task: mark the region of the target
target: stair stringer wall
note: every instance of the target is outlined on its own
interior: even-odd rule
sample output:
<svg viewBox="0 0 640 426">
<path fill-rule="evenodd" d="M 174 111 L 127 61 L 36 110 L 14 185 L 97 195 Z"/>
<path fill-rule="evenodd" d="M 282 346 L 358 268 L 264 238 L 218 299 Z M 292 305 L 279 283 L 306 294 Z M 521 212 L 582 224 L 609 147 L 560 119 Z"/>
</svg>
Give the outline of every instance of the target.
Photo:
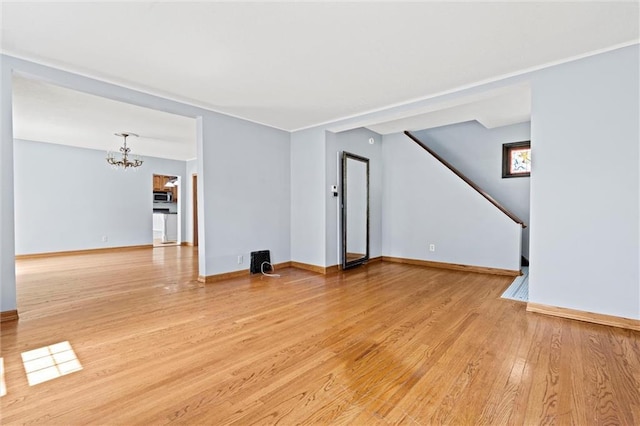
<svg viewBox="0 0 640 426">
<path fill-rule="evenodd" d="M 520 270 L 521 242 L 521 227 L 484 198 L 465 182 L 402 133 L 397 133 L 383 136 L 383 182 L 382 247 L 384 256 L 511 270 Z M 429 250 L 431 244 L 435 245 L 435 251 Z"/>
</svg>

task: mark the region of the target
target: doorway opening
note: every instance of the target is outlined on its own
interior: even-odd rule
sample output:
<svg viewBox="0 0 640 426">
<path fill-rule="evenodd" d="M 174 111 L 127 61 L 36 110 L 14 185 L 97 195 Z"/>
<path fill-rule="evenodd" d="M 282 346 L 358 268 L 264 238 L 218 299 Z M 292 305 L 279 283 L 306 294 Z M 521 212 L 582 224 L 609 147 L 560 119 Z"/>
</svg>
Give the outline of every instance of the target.
<svg viewBox="0 0 640 426">
<path fill-rule="evenodd" d="M 179 176 L 163 175 L 153 174 L 153 246 L 158 247 L 175 246 L 180 244 L 179 231 L 179 184 Z"/>
<path fill-rule="evenodd" d="M 192 203 L 193 237 L 193 246 L 198 247 L 198 213 L 197 190 L 197 174 L 192 174 Z"/>
</svg>

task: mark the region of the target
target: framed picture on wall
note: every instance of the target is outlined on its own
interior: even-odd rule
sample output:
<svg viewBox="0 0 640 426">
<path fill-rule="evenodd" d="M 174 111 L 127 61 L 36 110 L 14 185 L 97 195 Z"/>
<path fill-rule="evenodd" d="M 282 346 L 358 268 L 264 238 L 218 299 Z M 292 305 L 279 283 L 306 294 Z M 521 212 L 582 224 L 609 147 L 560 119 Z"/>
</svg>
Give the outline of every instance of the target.
<svg viewBox="0 0 640 426">
<path fill-rule="evenodd" d="M 530 141 L 519 142 L 503 144 L 502 163 L 502 178 L 521 177 L 529 177 L 531 169 L 531 154 Z"/>
</svg>

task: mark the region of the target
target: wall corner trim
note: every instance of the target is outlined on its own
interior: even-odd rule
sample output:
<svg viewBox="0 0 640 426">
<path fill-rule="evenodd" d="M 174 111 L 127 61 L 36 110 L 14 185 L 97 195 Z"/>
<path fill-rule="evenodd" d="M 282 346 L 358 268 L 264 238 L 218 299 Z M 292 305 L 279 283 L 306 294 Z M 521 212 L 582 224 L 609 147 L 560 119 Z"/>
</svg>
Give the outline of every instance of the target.
<svg viewBox="0 0 640 426">
<path fill-rule="evenodd" d="M 241 270 L 233 271 L 224 273 L 205 276 L 199 275 L 197 279 L 198 282 L 206 284 L 215 283 L 226 280 L 241 277 L 250 277 L 253 275 L 249 273 L 249 269 L 243 269 Z M 292 266 L 291 265 L 291 262 L 283 262 L 281 263 L 273 264 L 274 269 L 276 273 L 278 269 Z M 256 276 L 261 276 L 261 274 L 253 274 Z"/>
<path fill-rule="evenodd" d="M 521 275 L 521 270 L 515 270 L 495 268 L 470 265 L 466 265 L 432 261 L 416 259 L 399 258 L 395 257 L 383 256 L 381 261 L 406 264 L 429 267 L 442 269 L 455 270 L 478 273 L 508 276 L 517 276 Z"/>
<path fill-rule="evenodd" d="M 552 306 L 529 302 L 526 309 L 529 312 L 559 317 L 603 325 L 639 331 L 640 331 L 640 320 L 636 320 L 627 318 L 572 309 Z"/>
<path fill-rule="evenodd" d="M 339 265 L 325 266 L 327 267 L 309 264 L 293 261 L 291 261 L 290 264 L 291 267 L 295 268 L 309 271 L 322 274 L 326 274 L 339 271 Z"/>
<path fill-rule="evenodd" d="M 10 310 L 8 311 L 4 311 L 0 312 L 0 323 L 12 321 L 15 321 L 19 319 L 18 311 L 16 310 Z"/>
<path fill-rule="evenodd" d="M 122 246 L 116 247 L 98 248 L 68 251 L 50 252 L 16 255 L 15 260 L 24 259 L 34 259 L 51 257 L 75 255 L 102 253 L 112 253 L 132 250 L 149 249 L 153 248 L 153 244 L 146 244 L 142 245 Z"/>
</svg>

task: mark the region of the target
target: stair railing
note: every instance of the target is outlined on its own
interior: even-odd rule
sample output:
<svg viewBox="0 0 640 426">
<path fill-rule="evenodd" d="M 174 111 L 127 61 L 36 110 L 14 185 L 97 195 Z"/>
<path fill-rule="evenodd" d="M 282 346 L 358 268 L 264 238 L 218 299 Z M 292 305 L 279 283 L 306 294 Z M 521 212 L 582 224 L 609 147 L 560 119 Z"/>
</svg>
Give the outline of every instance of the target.
<svg viewBox="0 0 640 426">
<path fill-rule="evenodd" d="M 501 211 L 516 223 L 521 225 L 523 229 L 526 228 L 526 224 L 517 216 L 503 206 L 485 191 L 458 170 L 455 167 L 445 160 L 416 137 L 408 131 L 404 131 L 405 135 L 406 135 L 436 159 L 460 178 Z"/>
</svg>

